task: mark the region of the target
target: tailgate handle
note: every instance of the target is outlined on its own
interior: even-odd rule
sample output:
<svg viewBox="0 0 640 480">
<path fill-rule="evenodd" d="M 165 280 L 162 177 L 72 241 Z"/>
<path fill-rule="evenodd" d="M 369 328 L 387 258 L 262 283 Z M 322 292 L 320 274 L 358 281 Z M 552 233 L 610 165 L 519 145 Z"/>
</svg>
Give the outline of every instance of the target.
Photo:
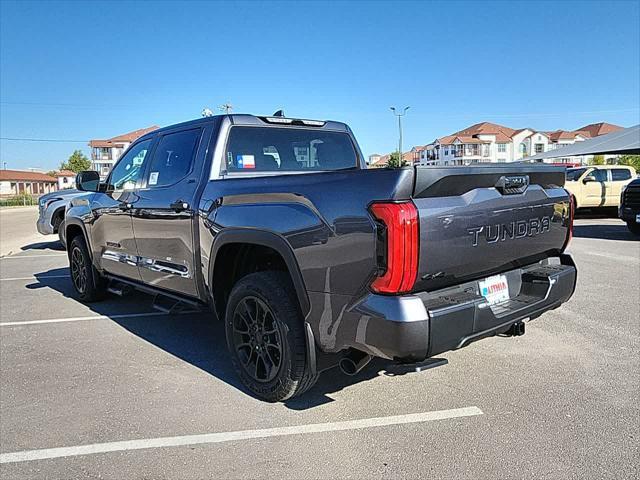
<svg viewBox="0 0 640 480">
<path fill-rule="evenodd" d="M 499 180 L 496 182 L 495 187 L 501 194 L 506 195 L 523 193 L 529 185 L 529 175 L 511 175 L 509 176 L 501 176 Z"/>
</svg>

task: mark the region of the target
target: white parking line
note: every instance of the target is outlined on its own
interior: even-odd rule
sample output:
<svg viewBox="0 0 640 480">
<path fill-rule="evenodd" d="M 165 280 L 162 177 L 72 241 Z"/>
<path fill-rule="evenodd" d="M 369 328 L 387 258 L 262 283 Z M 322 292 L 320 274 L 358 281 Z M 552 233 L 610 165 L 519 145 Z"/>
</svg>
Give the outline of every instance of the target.
<svg viewBox="0 0 640 480">
<path fill-rule="evenodd" d="M 48 276 L 44 276 L 38 277 L 34 276 L 24 277 L 0 278 L 0 282 L 3 281 L 13 281 L 36 280 L 43 280 L 55 278 L 68 278 L 71 276 L 69 275 L 50 275 Z"/>
<path fill-rule="evenodd" d="M 371 418 L 355 420 L 262 429 L 237 431 L 181 436 L 143 439 L 46 449 L 21 451 L 0 454 L 0 464 L 58 458 L 121 451 L 221 443 L 225 442 L 293 435 L 354 430 L 405 424 L 420 423 L 453 418 L 481 415 L 484 413 L 477 407 L 473 406 L 463 408 L 393 416 Z"/>
<path fill-rule="evenodd" d="M 55 323 L 78 322 L 82 321 L 103 320 L 110 319 L 131 318 L 168 315 L 167 313 L 158 311 L 159 312 L 150 312 L 126 314 L 104 315 L 98 315 L 79 317 L 75 317 L 51 319 L 9 322 L 0 323 L 0 327 L 19 326 L 44 324 Z"/>
</svg>

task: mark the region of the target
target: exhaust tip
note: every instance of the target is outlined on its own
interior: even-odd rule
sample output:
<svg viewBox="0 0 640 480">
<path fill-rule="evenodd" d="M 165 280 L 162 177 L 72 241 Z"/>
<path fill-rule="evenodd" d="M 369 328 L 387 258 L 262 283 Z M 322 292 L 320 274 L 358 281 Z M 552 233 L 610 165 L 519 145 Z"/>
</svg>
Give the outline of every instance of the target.
<svg viewBox="0 0 640 480">
<path fill-rule="evenodd" d="M 349 376 L 353 376 L 360 372 L 372 359 L 372 356 L 362 352 L 356 351 L 355 353 L 351 353 L 344 357 L 339 361 L 339 367 L 343 373 Z"/>
</svg>

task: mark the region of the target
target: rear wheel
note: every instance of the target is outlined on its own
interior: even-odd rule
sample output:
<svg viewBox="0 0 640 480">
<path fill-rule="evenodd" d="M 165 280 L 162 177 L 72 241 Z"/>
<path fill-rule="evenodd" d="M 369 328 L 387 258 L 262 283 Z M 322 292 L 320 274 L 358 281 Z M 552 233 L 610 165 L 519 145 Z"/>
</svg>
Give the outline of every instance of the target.
<svg viewBox="0 0 640 480">
<path fill-rule="evenodd" d="M 84 238 L 80 234 L 72 239 L 69 251 L 70 269 L 72 282 L 77 295 L 80 300 L 87 303 L 101 300 L 104 296 L 106 292 L 106 282 L 92 264 Z"/>
<path fill-rule="evenodd" d="M 310 375 L 308 371 L 304 322 L 295 298 L 292 293 L 293 288 L 287 275 L 281 272 L 267 271 L 250 274 L 244 277 L 234 286 L 230 295 L 225 314 L 225 327 L 227 343 L 233 366 L 246 388 L 255 396 L 270 402 L 282 401 L 301 394 L 315 383 L 318 375 Z"/>
<path fill-rule="evenodd" d="M 636 235 L 640 235 L 640 224 L 637 223 L 633 221 L 629 221 L 625 223 L 627 223 L 627 226 L 630 232 Z"/>
</svg>

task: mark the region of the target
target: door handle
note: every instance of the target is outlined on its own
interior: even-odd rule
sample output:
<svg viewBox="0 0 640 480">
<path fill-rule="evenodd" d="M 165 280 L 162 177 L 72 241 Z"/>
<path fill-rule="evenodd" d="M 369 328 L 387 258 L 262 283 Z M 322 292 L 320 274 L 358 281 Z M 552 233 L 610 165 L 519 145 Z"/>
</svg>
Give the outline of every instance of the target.
<svg viewBox="0 0 640 480">
<path fill-rule="evenodd" d="M 189 209 L 189 205 L 188 203 L 181 200 L 178 200 L 168 206 L 174 211 L 179 212 L 184 211 Z"/>
<path fill-rule="evenodd" d="M 128 202 L 121 202 L 118 208 L 122 210 L 129 210 L 132 208 L 132 204 Z"/>
</svg>

